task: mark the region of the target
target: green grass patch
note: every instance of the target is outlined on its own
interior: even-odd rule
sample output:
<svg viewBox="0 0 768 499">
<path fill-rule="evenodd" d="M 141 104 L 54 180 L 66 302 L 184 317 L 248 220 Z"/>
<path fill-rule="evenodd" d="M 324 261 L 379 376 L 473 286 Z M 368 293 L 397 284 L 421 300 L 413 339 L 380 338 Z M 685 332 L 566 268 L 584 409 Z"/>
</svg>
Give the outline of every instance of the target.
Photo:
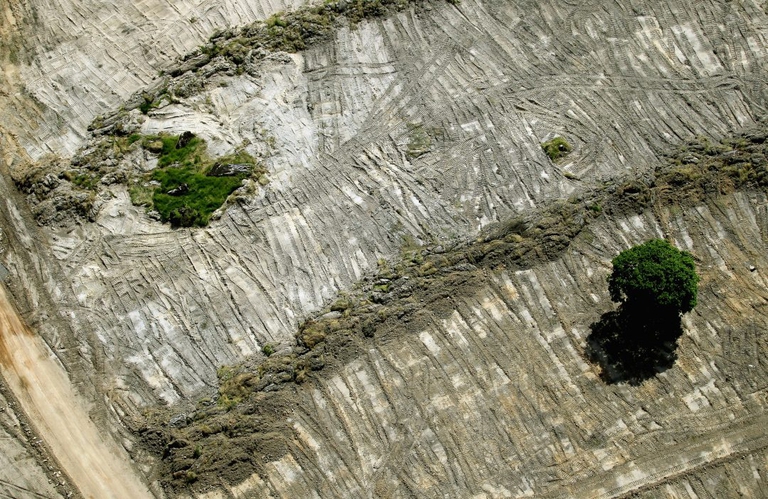
<svg viewBox="0 0 768 499">
<path fill-rule="evenodd" d="M 158 168 L 164 168 L 170 166 L 176 163 L 183 168 L 198 167 L 202 166 L 205 154 L 205 142 L 196 137 L 191 138 L 185 146 L 178 148 L 176 147 L 179 142 L 179 136 L 171 135 L 162 135 L 158 136 L 147 136 L 144 140 L 144 144 L 155 144 L 159 145 L 158 141 L 162 143 L 162 147 L 159 153 L 158 162 Z"/>
<path fill-rule="evenodd" d="M 175 226 L 206 226 L 211 214 L 223 205 L 229 195 L 240 186 L 244 176 L 224 177 L 210 177 L 194 171 L 188 167 L 184 168 L 169 168 L 157 170 L 152 174 L 152 179 L 158 181 L 162 184 L 156 189 L 152 198 L 154 207 L 160 214 L 162 220 L 170 223 Z M 178 195 L 169 195 L 168 192 L 185 184 L 188 188 L 187 193 Z"/>
<path fill-rule="evenodd" d="M 160 134 L 147 136 L 133 135 L 128 138 L 130 144 L 140 142 L 143 148 L 159 157 L 157 169 L 145 175 L 129 188 L 129 192 L 133 205 L 146 206 L 159 212 L 162 222 L 168 222 L 175 227 L 207 226 L 212 214 L 223 205 L 231 193 L 242 185 L 244 179 L 252 177 L 256 180 L 261 180 L 266 172 L 248 152 L 241 151 L 213 160 L 206 153 L 206 142 L 190 134 L 181 136 Z M 230 173 L 226 176 L 217 176 L 209 175 L 214 165 L 247 165 L 235 174 Z"/>
<path fill-rule="evenodd" d="M 552 161 L 556 161 L 572 152 L 572 147 L 563 137 L 556 137 L 541 144 L 542 148 Z"/>
</svg>

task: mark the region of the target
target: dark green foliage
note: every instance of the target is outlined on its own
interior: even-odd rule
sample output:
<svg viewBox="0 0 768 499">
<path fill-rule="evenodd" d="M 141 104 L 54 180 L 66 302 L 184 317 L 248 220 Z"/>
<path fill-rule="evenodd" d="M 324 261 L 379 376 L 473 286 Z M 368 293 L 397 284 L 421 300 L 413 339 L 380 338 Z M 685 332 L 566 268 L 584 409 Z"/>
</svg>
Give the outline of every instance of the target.
<svg viewBox="0 0 768 499">
<path fill-rule="evenodd" d="M 207 225 L 210 215 L 223 204 L 226 199 L 242 182 L 243 176 L 227 177 L 209 177 L 187 168 L 165 168 L 154 172 L 152 178 L 160 182 L 161 186 L 156 190 L 153 196 L 154 207 L 160 214 L 163 221 L 168 221 L 174 226 L 186 227 Z M 167 192 L 178 187 L 185 183 L 188 187 L 188 192 L 182 195 L 169 195 Z"/>
<path fill-rule="evenodd" d="M 679 250 L 664 240 L 654 239 L 643 244 L 622 252 L 612 261 L 614 271 L 608 279 L 610 296 L 613 301 L 647 305 L 649 312 L 653 313 L 654 308 L 672 310 L 678 313 L 688 313 L 696 304 L 699 278 L 696 272 L 693 258 L 689 253 Z"/>
<path fill-rule="evenodd" d="M 546 142 L 542 143 L 542 148 L 552 161 L 555 161 L 568 154 L 572 151 L 572 147 L 563 137 L 556 137 Z"/>
</svg>

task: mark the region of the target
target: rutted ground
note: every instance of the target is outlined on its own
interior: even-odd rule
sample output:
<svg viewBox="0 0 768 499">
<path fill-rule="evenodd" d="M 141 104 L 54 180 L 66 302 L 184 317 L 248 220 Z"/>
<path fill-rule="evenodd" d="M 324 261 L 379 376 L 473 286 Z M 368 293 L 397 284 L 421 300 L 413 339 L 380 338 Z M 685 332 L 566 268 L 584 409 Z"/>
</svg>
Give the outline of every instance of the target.
<svg viewBox="0 0 768 499">
<path fill-rule="evenodd" d="M 722 490 L 742 490 L 748 497 L 759 497 L 768 485 L 765 467 L 768 365 L 764 358 L 768 317 L 765 270 L 768 266 L 764 250 L 768 235 L 768 200 L 763 193 L 737 193 L 691 208 L 666 208 L 594 223 L 582 232 L 559 259 L 516 272 L 497 267 L 473 293 L 453 295 L 425 306 L 405 323 L 393 319 L 380 328 L 361 356 L 284 394 L 294 435 L 286 440 L 287 453 L 245 483 L 228 488 L 237 497 L 276 495 L 280 497 L 513 497 L 532 494 L 549 497 L 614 497 L 640 489 L 667 490 L 715 481 Z M 623 249 L 653 237 L 665 237 L 695 255 L 702 280 L 698 306 L 684 318 L 685 331 L 674 367 L 639 386 L 605 385 L 582 355 L 590 325 L 612 306 L 605 288 L 611 258 Z M 742 478 L 736 489 L 726 489 L 735 475 Z M 216 448 L 198 450 L 201 460 Z"/>
<path fill-rule="evenodd" d="M 110 374 L 115 384 L 132 386 L 127 407 L 157 400 L 177 401 L 214 385 L 216 368 L 258 353 L 265 343 L 288 345 L 301 318 L 323 306 L 339 292 L 375 268 L 378 259 L 394 257 L 406 241 L 454 240 L 470 236 L 484 225 L 608 179 L 653 168 L 672 145 L 698 134 L 718 136 L 752 122 L 763 107 L 760 37 L 766 16 L 748 4 L 712 3 L 690 9 L 663 3 L 645 5 L 645 12 L 536 2 L 478 3 L 467 1 L 457 7 L 438 3 L 339 31 L 334 40 L 299 54 L 263 61 L 258 75 L 218 76 L 202 91 L 143 116 L 135 111 L 142 133 L 193 131 L 222 153 L 243 145 L 256 156 L 266 144 L 272 151 L 264 157 L 271 181 L 250 203 L 234 205 L 206 231 L 170 231 L 145 217 L 119 186 L 108 188 L 96 223 L 52 236 L 52 249 L 71 278 L 76 301 L 63 306 L 96 325 L 116 372 Z M 576 149 L 563 163 L 552 164 L 539 145 L 554 133 L 564 135 Z M 721 20 L 722 32 L 708 29 L 713 18 Z M 737 35 L 748 26 L 756 36 Z"/>
<path fill-rule="evenodd" d="M 717 1 L 622 4 L 465 0 L 461 5 L 429 4 L 337 32 L 333 40 L 300 53 L 266 58 L 254 74 L 217 75 L 199 92 L 134 118 L 142 133 L 194 131 L 222 155 L 240 147 L 265 159 L 272 181 L 251 202 L 233 205 L 208 230 L 170 231 L 131 205 L 124 187 L 103 187 L 96 222 L 62 230 L 33 228 L 22 200 L 0 181 L 6 202 L 0 213 L 11 243 L 2 257 L 24 316 L 43 336 L 88 396 L 128 422 L 147 403 L 184 401 L 212 392 L 218 367 L 256 356 L 267 341 L 282 349 L 292 345 L 298 323 L 376 267 L 379 258 L 396 258 L 403 244 L 463 240 L 490 223 L 631 174 L 644 177 L 672 147 L 699 134 L 719 139 L 765 115 L 765 14 L 758 3 Z M 764 488 L 760 465 L 734 465 L 734 458 L 764 459 L 760 437 L 752 435 L 763 423 L 765 367 L 758 362 L 762 328 L 763 197 L 738 194 L 703 207 L 608 221 L 574 243 L 573 253 L 523 272 L 494 272 L 485 285 L 419 320 L 416 333 L 396 342 L 381 342 L 333 376 L 301 391 L 290 420 L 294 433 L 281 460 L 265 454 L 261 477 L 236 487 L 236 496 L 268 491 L 285 496 L 448 494 L 502 496 L 530 491 L 599 494 L 605 476 L 617 480 L 605 493 L 621 493 L 636 486 L 693 487 L 686 477 L 752 476 L 747 491 Z M 32 7 L 11 6 L 11 20 L 28 30 L 26 56 L 4 73 L 3 115 L 15 138 L 0 129 L 5 161 L 12 168 L 49 151 L 69 155 L 86 142 L 85 127 L 97 113 L 110 111 L 153 80 L 158 68 L 200 43 L 224 12 L 242 21 L 265 16 L 281 2 L 259 12 L 219 7 L 193 23 L 184 9 L 156 16 L 194 32 L 176 39 L 177 30 L 159 31 L 148 15 L 147 37 L 133 35 L 144 12 L 95 15 L 81 3 L 36 16 Z M 702 303 L 691 317 L 678 366 L 640 389 L 601 386 L 578 354 L 585 328 L 609 307 L 603 289 L 609 258 L 632 242 L 663 233 L 699 256 L 706 267 Z M 565 136 L 575 149 L 563 162 L 551 163 L 539 145 L 555 135 Z M 151 169 L 152 157 L 139 154 L 129 160 Z M 101 425 L 109 420 L 100 404 L 93 411 Z M 671 434 L 680 446 L 666 447 Z"/>
<path fill-rule="evenodd" d="M 717 249 L 737 232 L 741 238 L 757 236 L 748 252 L 739 254 L 743 274 L 755 274 L 760 266 L 753 257 L 763 234 L 752 234 L 749 224 L 732 221 L 751 217 L 748 212 L 722 212 L 734 202 L 756 203 L 762 215 L 768 178 L 764 153 L 766 136 L 762 130 L 718 144 L 690 144 L 676 154 L 646 182 L 631 182 L 554 204 L 542 212 L 498 226 L 473 243 L 452 248 L 436 247 L 410 253 L 409 260 L 387 269 L 346 299 L 339 300 L 329 313 L 306 323 L 299 331 L 299 347 L 293 356 L 274 355 L 265 364 L 228 367 L 220 371 L 220 398 L 217 405 L 207 402 L 173 408 L 141 431 L 146 443 L 164 456 L 160 473 L 176 489 L 190 485 L 201 492 L 222 480 L 239 485 L 251 470 L 261 477 L 269 475 L 270 461 L 298 455 L 296 440 L 305 440 L 301 428 L 288 429 L 297 412 L 322 421 L 313 421 L 313 429 L 332 431 L 340 426 L 325 419 L 331 404 L 310 402 L 313 389 L 349 369 L 363 359 L 397 347 L 388 360 L 414 364 L 402 350 L 409 340 L 423 343 L 433 354 L 441 350 L 425 330 L 441 324 L 453 342 L 456 332 L 445 318 L 466 320 L 472 314 L 456 306 L 486 287 L 497 288 L 500 280 L 515 288 L 510 277 L 528 275 L 548 261 L 564 260 L 569 251 L 579 255 L 585 242 L 589 251 L 614 255 L 630 244 L 618 230 L 608 231 L 615 223 L 641 240 L 663 236 L 677 240 L 682 232 L 688 245 L 700 244 L 685 232 L 689 224 L 705 233 L 700 240 L 710 239 Z M 555 330 L 542 333 L 549 339 L 567 337 L 562 328 L 604 310 L 598 291 L 605 295 L 605 274 L 569 264 L 555 274 L 537 278 L 560 279 L 554 289 L 542 290 L 542 284 L 511 310 L 495 310 L 483 325 L 469 321 L 483 342 L 477 345 L 463 340 L 450 348 L 451 356 L 463 355 L 460 346 L 471 349 L 483 345 L 498 356 L 509 356 L 507 341 L 522 345 L 514 370 L 531 368 L 527 327 L 546 316 Z M 744 455 L 763 447 L 762 408 L 750 406 L 746 411 L 757 418 L 744 426 L 734 421 L 724 448 L 683 436 L 680 446 L 633 460 L 628 470 L 617 469 L 618 482 L 613 492 L 632 491 L 693 472 L 706 465 Z M 496 389 L 450 376 L 454 391 L 443 385 L 441 398 L 489 397 L 489 404 L 498 403 Z M 422 389 L 416 370 L 400 373 L 382 372 L 377 361 L 376 372 L 365 377 L 380 381 L 383 391 L 391 390 L 390 381 L 402 376 L 407 399 Z M 312 447 L 318 460 L 324 460 L 329 449 L 359 449 L 357 429 L 349 427 L 350 441 L 315 439 Z M 704 207 L 715 211 L 715 224 L 722 217 L 729 220 L 729 228 L 718 227 L 715 236 L 682 212 Z M 565 348 L 584 366 L 586 336 L 573 329 L 576 338 Z M 560 312 L 545 301 L 574 293 L 569 285 L 590 293 L 578 304 L 572 299 L 559 303 Z M 344 408 L 344 427 L 376 419 L 357 406 L 357 414 Z M 395 395 L 376 396 L 376 385 L 359 389 L 384 404 L 394 404 Z M 605 484 L 604 477 L 578 485 L 578 497 Z M 468 359 L 473 373 L 481 375 L 499 366 L 485 366 L 481 360 Z M 750 363 L 766 345 L 764 339 L 755 334 L 752 354 L 742 361 Z M 592 374 L 581 381 L 584 390 L 604 386 Z M 486 340 L 488 330 L 501 327 L 506 335 Z M 711 276 L 706 257 L 695 255 L 706 271 L 704 282 Z M 644 467 L 644 475 L 632 477 L 632 465 Z M 508 332 L 510 317 L 525 320 Z M 559 406 L 551 408 L 553 419 L 562 417 Z M 464 437 L 450 443 L 460 452 Z M 529 298 L 538 294 L 542 311 Z M 314 469 L 316 463 L 311 459 L 301 467 Z M 729 194 L 736 187 L 752 194 Z M 540 392 L 523 390 L 518 395 L 525 397 Z M 378 421 L 391 441 L 386 421 Z M 393 418 L 408 428 L 410 419 Z M 356 462 L 349 471 L 364 467 L 366 463 Z M 373 411 L 381 416 L 385 409 L 374 405 Z M 481 292 L 484 303 L 492 291 Z M 334 494 L 345 495 L 352 492 L 338 489 Z M 732 363 L 740 356 L 729 351 Z M 590 408 L 600 404 L 583 400 Z M 711 332 L 723 331 L 718 323 Z M 590 310 L 590 300 L 599 306 Z M 563 318 L 564 312 L 578 315 Z M 447 365 L 437 359 L 436 367 Z M 651 402 L 639 400 L 644 408 Z"/>
<path fill-rule="evenodd" d="M 19 405 L 62 468 L 77 486 L 80 493 L 84 498 L 147 498 L 151 496 L 146 486 L 127 462 L 127 454 L 106 434 L 100 432 L 90 419 L 81 401 L 74 391 L 67 373 L 40 337 L 32 333 L 22 322 L 8 300 L 4 289 L 0 286 L 0 372 L 18 401 Z"/>
<path fill-rule="evenodd" d="M 152 84 L 174 59 L 193 50 L 216 30 L 244 24 L 265 18 L 275 12 L 304 4 L 301 0 L 268 0 L 255 2 L 236 0 L 190 0 L 182 2 L 163 0 L 139 3 L 106 4 L 98 1 L 22 2 L 11 0 L 4 5 L 0 33 L 3 38 L 4 73 L 0 78 L 6 88 L 0 95 L 5 128 L 17 134 L 29 154 L 36 160 L 48 154 L 72 155 L 81 146 L 87 134 L 86 129 L 96 115 L 112 112 L 135 93 Z"/>
<path fill-rule="evenodd" d="M 51 464 L 44 462 L 38 462 L 34 447 L 41 444 L 23 420 L 15 410 L 15 404 L 8 402 L 3 396 L 0 400 L 0 439 L 3 451 L 0 455 L 0 496 L 18 498 L 59 498 L 65 496 L 57 491 L 57 486 L 66 485 Z"/>
</svg>

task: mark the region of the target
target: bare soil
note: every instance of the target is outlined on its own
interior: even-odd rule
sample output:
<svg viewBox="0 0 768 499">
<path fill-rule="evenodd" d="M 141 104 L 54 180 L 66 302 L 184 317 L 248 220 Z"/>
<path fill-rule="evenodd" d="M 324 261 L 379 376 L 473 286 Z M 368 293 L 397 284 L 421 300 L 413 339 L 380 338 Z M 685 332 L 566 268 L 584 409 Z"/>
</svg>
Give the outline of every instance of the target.
<svg viewBox="0 0 768 499">
<path fill-rule="evenodd" d="M 9 302 L 4 288 L 0 285 L 0 371 L 25 413 L 60 465 L 85 498 L 92 499 L 111 498 L 133 498 L 152 497 L 147 488 L 127 461 L 128 456 L 108 435 L 98 430 L 89 417 L 79 397 L 75 394 L 65 370 L 44 342 L 24 325 Z"/>
</svg>

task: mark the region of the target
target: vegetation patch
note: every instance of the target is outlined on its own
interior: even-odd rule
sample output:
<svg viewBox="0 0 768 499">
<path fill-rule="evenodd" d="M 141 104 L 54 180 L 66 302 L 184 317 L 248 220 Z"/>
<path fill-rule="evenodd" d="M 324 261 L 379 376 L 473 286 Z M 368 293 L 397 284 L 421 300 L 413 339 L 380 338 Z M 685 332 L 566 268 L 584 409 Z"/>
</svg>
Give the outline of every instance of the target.
<svg viewBox="0 0 768 499">
<path fill-rule="evenodd" d="M 572 147 L 563 137 L 554 137 L 554 138 L 541 144 L 541 146 L 544 151 L 553 162 L 558 160 L 567 155 L 572 151 Z"/>
<path fill-rule="evenodd" d="M 288 355 L 265 350 L 262 356 L 219 370 L 219 390 L 207 404 L 197 406 L 183 425 L 170 423 L 177 419 L 165 408 L 150 414 L 139 430 L 146 445 L 161 455 L 160 473 L 168 489 L 196 489 L 221 480 L 234 483 L 265 467 L 264 452 L 251 452 L 257 444 L 269 449 L 272 460 L 289 451 L 293 436 L 287 420 L 297 387 L 323 376 L 369 351 L 374 341 L 389 341 L 408 331 L 418 331 L 434 323 L 434 316 L 449 315 L 453 309 L 452 299 L 482 286 L 486 270 L 501 268 L 514 272 L 559 257 L 594 219 L 629 215 L 649 209 L 659 203 L 671 204 L 685 202 L 680 196 L 670 195 L 667 181 L 682 165 L 677 160 L 703 144 L 682 148 L 649 179 L 628 181 L 589 194 L 555 202 L 533 214 L 490 226 L 472 242 L 426 246 L 407 245 L 399 262 L 380 261 L 378 273 L 362 282 L 356 290 L 344 295 L 298 327 L 296 348 Z M 678 322 L 670 321 L 648 327 L 627 311 L 606 316 L 593 326 L 592 354 L 611 355 L 609 379 L 639 381 L 649 371 L 656 372 L 674 360 L 674 346 L 669 343 L 679 335 Z M 733 147 L 742 150 L 764 142 L 762 132 L 750 133 L 735 145 L 710 145 L 713 169 L 705 168 L 688 182 L 675 187 L 683 191 L 699 184 L 716 185 L 716 178 L 744 177 L 728 167 Z M 648 338 L 652 348 L 630 350 L 629 356 L 615 356 L 616 328 L 630 323 L 634 336 Z M 768 165 L 756 155 L 747 171 L 760 171 Z M 768 189 L 756 173 L 753 182 L 739 185 Z M 678 309 L 686 310 L 694 303 L 687 294 Z M 683 267 L 690 268 L 687 254 L 681 254 Z M 239 456 L 229 468 L 225 456 Z M 187 472 L 195 473 L 195 481 L 189 482 Z"/>
<path fill-rule="evenodd" d="M 40 197 L 48 196 L 52 200 L 37 204 L 45 208 L 50 204 L 57 206 L 59 218 L 82 213 L 92 219 L 91 209 L 97 194 L 111 184 L 127 184 L 132 204 L 145 207 L 162 221 L 177 227 L 206 226 L 215 211 L 222 207 L 233 192 L 243 185 L 244 180 L 249 179 L 254 187 L 268 183 L 265 167 L 243 150 L 214 160 L 207 154 L 205 141 L 187 131 L 179 135 L 144 135 L 136 133 L 128 135 L 108 135 L 99 137 L 82 156 L 76 156 L 71 163 L 46 167 L 47 173 L 36 170 L 13 177 L 20 187 Z M 148 172 L 137 167 L 126 167 L 125 155 L 142 150 L 157 157 L 157 167 Z M 67 197 L 65 203 L 53 197 L 62 191 Z M 53 217 L 43 212 L 46 217 Z"/>
<path fill-rule="evenodd" d="M 423 0 L 345 0 L 336 2 L 330 1 L 323 4 L 306 6 L 290 12 L 282 12 L 274 14 L 264 21 L 254 23 L 238 31 L 226 31 L 212 37 L 210 43 L 202 48 L 203 52 L 213 57 L 222 55 L 236 64 L 242 64 L 246 59 L 250 50 L 256 48 L 289 52 L 296 52 L 302 50 L 315 43 L 328 39 L 331 33 L 344 21 L 354 26 L 361 21 L 384 16 L 391 11 L 400 11 L 413 4 L 427 3 Z"/>
<path fill-rule="evenodd" d="M 721 195 L 745 188 L 767 189 L 768 183 L 768 130 L 754 130 L 736 137 L 727 138 L 719 142 L 715 143 L 705 138 L 695 140 L 678 149 L 670 158 L 667 164 L 656 170 L 656 180 L 659 196 L 668 202 L 673 198 L 679 198 L 680 202 L 691 204 L 700 203 L 707 195 Z"/>
<path fill-rule="evenodd" d="M 144 205 L 159 212 L 161 220 L 177 227 L 206 226 L 214 212 L 221 207 L 232 192 L 242 185 L 243 180 L 250 177 L 258 179 L 267 172 L 252 157 L 244 151 L 213 161 L 205 154 L 205 142 L 188 132 L 179 136 L 171 135 L 145 136 L 133 142 L 141 141 L 142 147 L 158 155 L 158 167 L 138 181 L 130 190 L 132 202 L 138 205 Z"/>
<path fill-rule="evenodd" d="M 223 205 L 229 195 L 240 186 L 245 174 L 234 177 L 210 177 L 195 171 L 190 168 L 166 168 L 155 171 L 152 175 L 152 179 L 160 182 L 160 186 L 156 188 L 152 198 L 153 207 L 160 215 L 162 220 L 170 222 L 174 226 L 186 227 L 207 225 L 211 214 Z"/>
<path fill-rule="evenodd" d="M 676 314 L 689 312 L 696 304 L 699 278 L 696 272 L 693 256 L 687 252 L 679 250 L 663 239 L 655 239 L 622 252 L 612 261 L 613 271 L 608 281 L 610 294 L 613 301 L 622 303 L 627 302 L 641 303 L 651 310 L 670 309 Z"/>
<path fill-rule="evenodd" d="M 99 134 L 112 134 L 121 122 L 121 113 L 138 108 L 144 115 L 161 105 L 164 100 L 171 102 L 178 97 L 187 97 L 202 89 L 211 75 L 222 72 L 231 75 L 254 71 L 256 62 L 277 51 L 292 53 L 302 51 L 313 45 L 329 40 L 336 30 L 344 26 L 354 27 L 362 21 L 376 19 L 410 7 L 444 2 L 456 5 L 459 0 L 342 0 L 324 2 L 318 5 L 307 5 L 292 11 L 275 13 L 264 21 L 258 21 L 239 29 L 229 29 L 215 33 L 206 44 L 189 54 L 166 73 L 170 78 L 153 90 L 138 93 L 125 105 L 125 109 L 107 118 L 97 117 L 88 129 Z M 206 74 L 201 78 L 196 77 L 198 72 Z"/>
<path fill-rule="evenodd" d="M 586 354 L 588 359 L 600 366 L 601 377 L 608 383 L 625 382 L 636 385 L 673 366 L 676 356 L 676 344 L 682 333 L 681 315 L 692 310 L 697 300 L 699 276 L 696 272 L 693 256 L 685 251 L 680 251 L 665 240 L 655 239 L 621 252 L 612 262 L 614 270 L 608 279 L 609 292 L 612 300 L 621 304 L 617 310 L 604 313 L 600 320 L 590 326 L 592 333 L 588 336 Z"/>
</svg>

